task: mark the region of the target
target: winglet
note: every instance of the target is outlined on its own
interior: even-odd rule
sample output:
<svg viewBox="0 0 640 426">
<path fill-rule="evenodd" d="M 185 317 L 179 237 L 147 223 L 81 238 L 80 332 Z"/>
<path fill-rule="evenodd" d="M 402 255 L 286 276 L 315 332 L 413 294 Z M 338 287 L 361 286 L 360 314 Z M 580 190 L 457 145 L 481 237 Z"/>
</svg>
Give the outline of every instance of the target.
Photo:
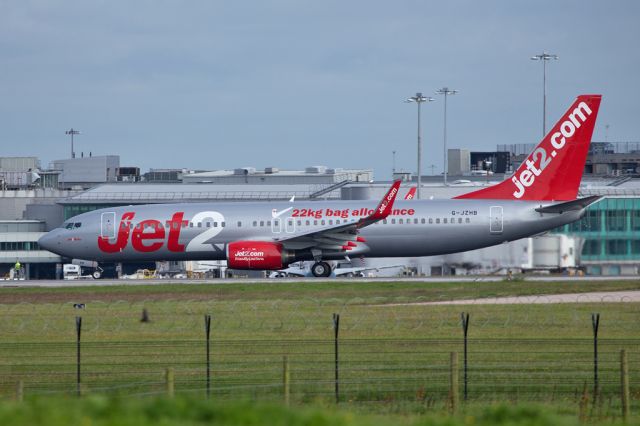
<svg viewBox="0 0 640 426">
<path fill-rule="evenodd" d="M 415 196 L 416 191 L 417 187 L 411 187 L 405 196 L 404 200 L 410 200 L 414 198 Z"/>
<path fill-rule="evenodd" d="M 386 218 L 390 213 L 393 207 L 394 202 L 397 195 L 399 191 L 401 180 L 395 180 L 391 187 L 387 193 L 380 202 L 373 213 L 368 217 L 367 216 L 366 220 L 378 221 Z"/>
</svg>

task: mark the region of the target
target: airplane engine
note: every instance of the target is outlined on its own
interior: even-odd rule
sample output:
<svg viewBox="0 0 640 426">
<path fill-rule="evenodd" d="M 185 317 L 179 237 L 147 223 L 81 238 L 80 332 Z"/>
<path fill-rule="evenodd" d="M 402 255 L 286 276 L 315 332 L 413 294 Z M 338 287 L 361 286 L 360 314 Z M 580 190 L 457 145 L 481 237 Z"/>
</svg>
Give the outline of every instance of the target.
<svg viewBox="0 0 640 426">
<path fill-rule="evenodd" d="M 293 252 L 284 250 L 282 244 L 263 241 L 238 241 L 227 244 L 227 263 L 229 268 L 236 269 L 271 270 L 276 270 L 284 268 L 290 263 L 294 261 L 294 256 Z"/>
</svg>

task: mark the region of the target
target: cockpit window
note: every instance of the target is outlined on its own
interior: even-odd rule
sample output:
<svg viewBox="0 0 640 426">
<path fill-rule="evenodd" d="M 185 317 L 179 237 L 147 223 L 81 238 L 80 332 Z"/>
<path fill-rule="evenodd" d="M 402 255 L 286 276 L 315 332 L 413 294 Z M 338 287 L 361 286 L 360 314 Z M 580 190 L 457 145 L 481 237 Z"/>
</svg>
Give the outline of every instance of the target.
<svg viewBox="0 0 640 426">
<path fill-rule="evenodd" d="M 73 229 L 74 225 L 74 224 L 70 222 L 71 223 L 67 223 L 65 227 L 67 229 Z"/>
<path fill-rule="evenodd" d="M 63 224 L 62 227 L 63 227 L 70 230 L 75 228 L 79 228 L 83 225 L 82 224 L 81 222 L 68 222 L 70 223 Z"/>
</svg>

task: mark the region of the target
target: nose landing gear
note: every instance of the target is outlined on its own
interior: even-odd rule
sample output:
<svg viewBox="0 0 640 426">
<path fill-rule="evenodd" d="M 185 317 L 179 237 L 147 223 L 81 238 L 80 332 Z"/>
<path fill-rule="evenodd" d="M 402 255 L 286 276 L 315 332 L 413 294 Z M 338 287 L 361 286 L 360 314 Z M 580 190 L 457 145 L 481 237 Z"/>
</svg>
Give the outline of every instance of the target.
<svg viewBox="0 0 640 426">
<path fill-rule="evenodd" d="M 311 268 L 311 271 L 314 277 L 328 277 L 331 275 L 332 269 L 331 271 L 331 266 L 326 262 L 321 261 L 313 264 Z"/>
</svg>

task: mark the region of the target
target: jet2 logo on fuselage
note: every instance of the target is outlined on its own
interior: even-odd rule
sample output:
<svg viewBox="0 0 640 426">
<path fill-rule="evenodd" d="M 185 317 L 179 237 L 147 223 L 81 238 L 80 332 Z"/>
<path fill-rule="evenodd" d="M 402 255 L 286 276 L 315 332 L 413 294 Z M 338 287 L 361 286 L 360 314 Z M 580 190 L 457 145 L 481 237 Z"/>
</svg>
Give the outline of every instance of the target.
<svg viewBox="0 0 640 426">
<path fill-rule="evenodd" d="M 171 252 L 208 251 L 217 249 L 208 241 L 223 230 L 222 225 L 224 218 L 219 212 L 200 212 L 193 217 L 191 223 L 197 224 L 204 223 L 208 220 L 217 222 L 221 226 L 213 227 L 204 227 L 202 231 L 188 243 L 185 250 L 185 244 L 179 244 L 182 229 L 188 226 L 190 222 L 183 219 L 185 212 L 177 212 L 173 214 L 171 219 L 166 222 L 167 232 L 162 222 L 154 219 L 143 220 L 132 227 L 132 222 L 135 216 L 135 212 L 125 212 L 122 216 L 115 241 L 111 241 L 108 237 L 98 236 L 98 248 L 105 253 L 113 253 L 122 252 L 127 246 L 130 240 L 133 249 L 138 252 L 148 253 L 158 251 L 166 244 L 167 250 Z"/>
</svg>

